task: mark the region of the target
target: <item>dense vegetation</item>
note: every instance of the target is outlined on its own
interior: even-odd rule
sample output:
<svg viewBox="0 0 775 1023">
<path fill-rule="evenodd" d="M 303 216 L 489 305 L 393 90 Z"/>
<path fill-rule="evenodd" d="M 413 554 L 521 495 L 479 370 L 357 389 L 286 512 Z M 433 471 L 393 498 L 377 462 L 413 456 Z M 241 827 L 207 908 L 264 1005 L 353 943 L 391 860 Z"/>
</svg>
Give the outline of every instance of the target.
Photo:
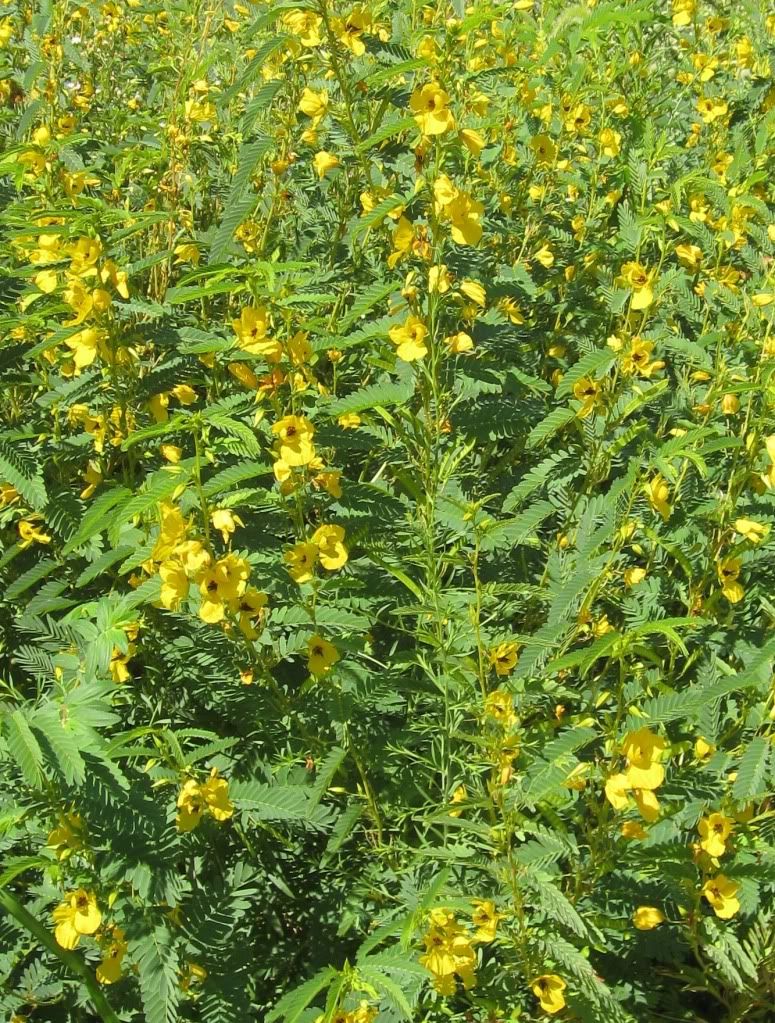
<svg viewBox="0 0 775 1023">
<path fill-rule="evenodd" d="M 587 0 L 241 2 L 237 0 L 2 0 L 0 21 L 0 1015 L 16 1023 L 176 1023 L 499 1023 L 550 1018 L 588 1023 L 767 1023 L 775 997 L 773 681 L 775 562 L 775 268 L 775 18 L 759 0 Z"/>
</svg>

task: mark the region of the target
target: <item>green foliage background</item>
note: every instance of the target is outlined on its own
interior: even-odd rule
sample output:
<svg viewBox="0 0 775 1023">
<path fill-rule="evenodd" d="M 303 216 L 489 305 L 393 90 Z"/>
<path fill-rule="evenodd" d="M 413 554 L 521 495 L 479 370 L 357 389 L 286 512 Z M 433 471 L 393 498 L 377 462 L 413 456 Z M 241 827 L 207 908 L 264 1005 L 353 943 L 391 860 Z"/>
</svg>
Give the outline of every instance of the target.
<svg viewBox="0 0 775 1023">
<path fill-rule="evenodd" d="M 382 0 L 364 9 L 334 2 L 7 2 L 0 9 L 0 373 L 2 377 L 0 564 L 0 1011 L 9 1019 L 302 1023 L 366 1019 L 489 1022 L 546 1018 L 530 984 L 543 973 L 567 982 L 559 1020 L 771 1020 L 775 958 L 772 702 L 775 482 L 773 426 L 773 158 L 775 24 L 760 3 L 628 1 L 591 4 Z M 200 620 L 196 593 L 173 609 L 161 605 L 157 569 L 147 569 L 171 503 L 218 557 L 238 552 L 269 604 L 258 638 Z M 474 899 L 492 900 L 501 915 L 495 940 L 477 945 L 477 986 L 440 996 L 420 959 L 429 911 L 445 906 L 468 928 Z M 645 726 L 667 743 L 658 820 L 612 806 L 603 786 L 622 766 L 624 736 Z M 50 265 L 34 257 L 51 240 L 100 239 L 99 267 L 126 272 L 128 298 L 106 269 L 110 306 L 73 325 L 65 250 Z M 341 496 L 303 474 L 295 491 L 276 482 L 273 425 L 290 414 L 312 422 L 317 455 L 341 476 Z M 227 782 L 234 816 L 180 832 L 175 801 L 187 776 L 203 781 L 214 767 Z M 345 530 L 347 565 L 297 585 L 283 554 L 332 522 Z M 96 893 L 104 929 L 67 954 L 53 938 L 52 909 L 77 887 Z M 433 203 L 440 174 L 484 205 L 481 242 L 459 245 Z M 267 307 L 284 353 L 276 365 L 241 349 L 231 322 L 248 306 Z M 423 138 L 409 100 L 428 81 L 445 88 L 455 128 Z M 428 325 L 427 357 L 402 362 L 389 335 L 412 312 Z M 719 871 L 738 885 L 739 912 L 719 919 L 700 890 Z M 121 980 L 106 986 L 94 979 L 112 924 L 126 935 Z M 735 822 L 722 858 L 700 849 L 697 823 L 713 811 Z M 340 658 L 325 677 L 309 676 L 306 651 L 313 634 L 334 643 Z M 653 301 L 640 311 L 623 273 L 630 262 L 651 273 Z M 77 366 L 79 332 L 94 325 L 105 334 L 96 358 Z M 642 374 L 625 361 L 635 336 L 663 366 Z M 320 44 L 301 43 L 289 13 L 302 11 L 319 24 Z M 49 834 L 75 813 L 82 841 L 57 850 Z M 319 125 L 298 109 L 305 89 L 329 94 Z M 214 509 L 231 509 L 241 522 L 227 544 L 210 521 Z M 633 912 L 657 906 L 667 919 L 651 932 L 632 927 Z M 519 723 L 508 728 L 492 712 L 492 692 L 505 692 Z M 453 281 L 447 294 L 429 291 L 428 268 L 445 264 Z M 518 663 L 498 676 L 489 654 L 513 643 Z M 730 601 L 719 568 L 730 561 L 743 595 Z M 399 214 L 414 225 L 409 249 L 395 248 Z M 287 342 L 304 331 L 311 350 L 294 364 Z M 473 350 L 456 356 L 445 339 L 464 330 Z M 322 150 L 339 164 L 320 177 L 312 160 Z M 655 478 L 666 486 L 667 514 L 650 497 Z M 534 141 L 545 134 L 557 151 L 544 163 Z M 485 288 L 483 306 L 459 287 L 472 280 Z M 624 822 L 643 827 L 643 838 L 623 837 Z"/>
</svg>

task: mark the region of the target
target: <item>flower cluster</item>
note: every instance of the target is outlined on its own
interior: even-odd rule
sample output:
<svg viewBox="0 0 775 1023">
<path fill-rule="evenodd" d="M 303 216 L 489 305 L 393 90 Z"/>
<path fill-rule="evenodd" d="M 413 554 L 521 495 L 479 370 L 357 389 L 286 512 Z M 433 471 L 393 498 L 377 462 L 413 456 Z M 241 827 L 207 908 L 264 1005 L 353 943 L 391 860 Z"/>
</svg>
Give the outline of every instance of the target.
<svg viewBox="0 0 775 1023">
<path fill-rule="evenodd" d="M 647 727 L 628 733 L 621 748 L 627 764 L 626 771 L 609 776 L 605 784 L 606 798 L 616 810 L 625 810 L 629 804 L 628 795 L 631 794 L 642 817 L 648 822 L 658 820 L 660 809 L 656 791 L 665 780 L 665 770 L 660 762 L 668 746 L 664 739 L 652 732 Z"/>
<path fill-rule="evenodd" d="M 459 981 L 467 991 L 476 985 L 476 943 L 491 943 L 496 937 L 497 924 L 504 914 L 498 913 L 494 903 L 488 900 L 475 900 L 472 915 L 473 932 L 464 926 L 451 911 L 445 908 L 438 908 L 431 911 L 428 917 L 428 928 L 424 936 L 425 952 L 420 958 L 420 962 L 432 975 L 434 988 L 442 995 L 454 994 Z"/>
<path fill-rule="evenodd" d="M 188 778 L 182 785 L 177 801 L 177 827 L 183 833 L 197 828 L 204 815 L 211 815 L 219 824 L 230 819 L 234 813 L 234 806 L 228 796 L 228 781 L 219 777 L 217 769 L 213 768 L 207 780 L 201 783 L 194 778 Z"/>
</svg>

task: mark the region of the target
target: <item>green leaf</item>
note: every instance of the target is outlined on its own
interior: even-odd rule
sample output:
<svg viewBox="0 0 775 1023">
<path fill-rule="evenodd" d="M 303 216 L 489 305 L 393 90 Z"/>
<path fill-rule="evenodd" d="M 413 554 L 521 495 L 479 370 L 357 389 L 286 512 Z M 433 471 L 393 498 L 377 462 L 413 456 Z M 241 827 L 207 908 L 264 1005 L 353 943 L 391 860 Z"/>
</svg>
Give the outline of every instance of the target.
<svg viewBox="0 0 775 1023">
<path fill-rule="evenodd" d="M 527 449 L 532 449 L 559 431 L 577 417 L 573 409 L 563 407 L 554 409 L 530 431 L 525 443 Z"/>
<path fill-rule="evenodd" d="M 349 311 L 340 318 L 337 327 L 339 333 L 344 334 L 362 317 L 373 308 L 386 300 L 395 291 L 401 287 L 401 282 L 397 280 L 387 282 L 381 281 L 373 284 L 357 295 L 354 302 Z"/>
<path fill-rule="evenodd" d="M 351 835 L 365 808 L 363 802 L 351 801 L 337 820 L 333 828 L 321 860 L 321 867 L 325 867 L 331 859 L 341 848 Z"/>
<path fill-rule="evenodd" d="M 108 534 L 113 546 L 118 544 L 122 526 L 136 516 L 140 515 L 169 498 L 177 488 L 186 484 L 190 474 L 191 464 L 183 462 L 173 465 L 162 468 L 149 477 L 144 486 L 118 507 L 108 519 Z"/>
<path fill-rule="evenodd" d="M 117 486 L 104 491 L 98 495 L 90 504 L 75 534 L 64 546 L 62 550 L 63 556 L 72 552 L 106 529 L 109 521 L 108 514 L 116 505 L 131 498 L 133 492 L 122 486 Z"/>
<path fill-rule="evenodd" d="M 83 732 L 74 728 L 72 716 L 62 714 L 63 707 L 56 703 L 48 703 L 34 714 L 32 723 L 44 740 L 44 748 L 48 745 L 53 753 L 55 763 L 59 768 L 67 783 L 80 785 L 85 779 L 85 763 L 80 751 L 85 744 Z"/>
<path fill-rule="evenodd" d="M 383 382 L 369 385 L 351 394 L 336 400 L 324 407 L 325 413 L 329 418 L 339 417 L 343 414 L 388 407 L 392 405 L 403 404 L 411 398 L 414 392 L 414 379 L 408 376 L 398 381 L 387 380 Z"/>
<path fill-rule="evenodd" d="M 273 1023 L 277 1020 L 282 1020 L 286 1023 L 297 1023 L 304 1011 L 322 991 L 326 989 L 340 974 L 337 970 L 330 966 L 321 970 L 312 978 L 293 990 L 284 995 L 265 1018 L 265 1023 Z"/>
<path fill-rule="evenodd" d="M 230 784 L 229 794 L 232 800 L 243 809 L 249 811 L 257 820 L 278 821 L 303 821 L 308 819 L 311 807 L 309 792 L 305 787 L 293 786 L 272 785 L 255 781 L 235 781 Z"/>
<path fill-rule="evenodd" d="M 178 973 L 178 960 L 173 937 L 164 925 L 159 925 L 139 939 L 130 943 L 130 954 L 138 969 L 140 991 L 144 1013 L 145 1023 L 176 1023 L 181 992 Z"/>
<path fill-rule="evenodd" d="M 389 213 L 398 208 L 407 205 L 409 199 L 402 195 L 391 195 L 383 200 L 369 212 L 360 217 L 354 222 L 350 234 L 351 239 L 354 240 L 373 227 L 379 225 Z"/>
<path fill-rule="evenodd" d="M 357 151 L 360 153 L 366 153 L 388 140 L 407 131 L 412 131 L 419 132 L 413 117 L 409 117 L 385 122 L 382 127 L 357 145 Z"/>
<path fill-rule="evenodd" d="M 347 756 L 347 751 L 339 747 L 334 747 L 321 763 L 317 765 L 315 783 L 311 793 L 311 803 L 316 806 L 322 799 L 339 769 Z"/>
<path fill-rule="evenodd" d="M 752 740 L 742 757 L 732 789 L 733 797 L 739 802 L 747 802 L 755 797 L 766 794 L 768 786 L 766 782 L 771 745 L 769 739 L 763 736 L 758 736 Z"/>
<path fill-rule="evenodd" d="M 8 483 L 16 489 L 26 503 L 36 511 L 41 511 L 46 506 L 47 496 L 41 469 L 41 460 L 15 447 L 5 438 L 0 438 L 0 480 Z"/>
<path fill-rule="evenodd" d="M 42 765 L 43 761 L 43 754 L 39 744 L 33 733 L 27 720 L 22 711 L 17 709 L 4 717 L 8 748 L 11 755 L 19 767 L 26 782 L 32 787 L 37 788 L 41 786 L 43 779 Z"/>
<path fill-rule="evenodd" d="M 519 515 L 512 519 L 495 523 L 484 534 L 481 544 L 481 549 L 488 552 L 500 549 L 507 546 L 512 547 L 525 542 L 536 530 L 543 521 L 556 511 L 554 505 L 547 501 L 539 501 L 532 505 Z"/>
<path fill-rule="evenodd" d="M 13 601 L 23 594 L 32 586 L 46 577 L 59 566 L 58 562 L 49 558 L 43 558 L 6 587 L 3 595 L 6 600 Z"/>
<path fill-rule="evenodd" d="M 561 398 L 571 393 L 575 384 L 585 376 L 597 378 L 609 369 L 616 360 L 616 353 L 607 348 L 593 351 L 584 356 L 565 373 L 556 390 L 556 398 Z"/>
</svg>

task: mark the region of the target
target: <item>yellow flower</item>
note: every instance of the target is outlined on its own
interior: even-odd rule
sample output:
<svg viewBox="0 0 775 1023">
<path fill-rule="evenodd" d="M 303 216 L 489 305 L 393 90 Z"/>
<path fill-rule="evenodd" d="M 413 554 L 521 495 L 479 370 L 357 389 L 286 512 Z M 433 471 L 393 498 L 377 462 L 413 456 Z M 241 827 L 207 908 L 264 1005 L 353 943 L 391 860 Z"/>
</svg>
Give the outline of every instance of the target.
<svg viewBox="0 0 775 1023">
<path fill-rule="evenodd" d="M 284 560 L 293 579 L 300 584 L 308 582 L 313 578 L 314 568 L 318 558 L 318 548 L 314 543 L 306 542 L 300 542 L 284 553 Z"/>
<path fill-rule="evenodd" d="M 474 346 L 473 340 L 470 335 L 465 332 L 461 331 L 453 335 L 447 336 L 444 340 L 453 354 L 462 354 L 471 351 Z"/>
<path fill-rule="evenodd" d="M 176 547 L 183 539 L 189 527 L 189 522 L 182 514 L 179 508 L 169 503 L 161 503 L 158 508 L 160 517 L 160 530 L 158 538 L 151 555 L 153 561 L 163 561 L 172 555 Z"/>
<path fill-rule="evenodd" d="M 313 159 L 313 165 L 318 178 L 322 180 L 328 173 L 339 165 L 340 161 L 336 156 L 327 151 L 323 150 L 317 153 Z"/>
<path fill-rule="evenodd" d="M 505 642 L 490 650 L 489 655 L 490 664 L 494 667 L 498 676 L 505 676 L 511 673 L 517 663 L 518 657 L 518 645 L 513 642 Z"/>
<path fill-rule="evenodd" d="M 602 154 L 609 157 L 615 157 L 619 155 L 621 144 L 621 133 L 609 128 L 602 130 L 599 136 L 599 140 Z"/>
<path fill-rule="evenodd" d="M 173 261 L 177 264 L 188 262 L 195 266 L 199 265 L 200 257 L 200 252 L 199 247 L 196 243 L 190 242 L 185 242 L 174 247 L 174 254 L 177 258 Z"/>
<path fill-rule="evenodd" d="M 628 375 L 635 373 L 641 376 L 648 378 L 655 372 L 665 367 L 664 361 L 651 360 L 651 354 L 654 348 L 654 342 L 644 340 L 638 336 L 632 338 L 629 348 L 622 356 L 620 361 L 622 372 Z"/>
<path fill-rule="evenodd" d="M 625 774 L 619 773 L 613 775 L 608 778 L 605 784 L 605 794 L 607 799 L 616 810 L 621 810 L 626 809 L 629 804 L 628 798 L 628 794 L 631 789 L 631 785 L 629 780 Z"/>
<path fill-rule="evenodd" d="M 486 143 L 484 136 L 480 132 L 473 129 L 463 129 L 460 133 L 460 139 L 469 151 L 477 158 L 485 147 Z"/>
<path fill-rule="evenodd" d="M 423 321 L 414 315 L 410 315 L 404 323 L 390 328 L 389 333 L 390 339 L 397 347 L 397 357 L 403 361 L 410 362 L 424 358 L 428 353 L 428 349 L 425 343 L 428 331 Z"/>
<path fill-rule="evenodd" d="M 577 413 L 577 418 L 585 418 L 594 412 L 597 407 L 601 402 L 602 394 L 601 388 L 599 384 L 589 376 L 584 376 L 577 381 L 574 385 L 573 390 L 574 397 L 582 404 Z"/>
<path fill-rule="evenodd" d="M 505 729 L 509 729 L 515 726 L 518 720 L 513 707 L 513 696 L 504 689 L 497 689 L 490 693 L 485 700 L 485 714 Z"/>
<path fill-rule="evenodd" d="M 190 778 L 185 781 L 178 796 L 177 805 L 178 809 L 177 822 L 178 829 L 183 832 L 190 831 L 197 827 L 205 813 L 209 812 L 217 821 L 222 822 L 232 817 L 234 812 L 234 807 L 228 796 L 228 781 L 218 777 L 217 769 L 213 768 L 207 781 L 201 785 L 196 779 Z"/>
<path fill-rule="evenodd" d="M 34 543 L 47 544 L 51 542 L 51 536 L 39 529 L 35 522 L 32 518 L 21 519 L 17 524 L 20 540 L 20 547 L 25 548 Z"/>
<path fill-rule="evenodd" d="M 498 922 L 504 915 L 497 912 L 495 903 L 489 900 L 473 900 L 472 923 L 476 929 L 474 936 L 474 940 L 479 942 L 488 943 L 494 940 Z"/>
<path fill-rule="evenodd" d="M 621 830 L 622 837 L 629 840 L 644 840 L 647 836 L 647 832 L 638 821 L 627 821 L 623 823 Z"/>
<path fill-rule="evenodd" d="M 240 597 L 236 611 L 238 615 L 238 625 L 246 639 L 251 640 L 257 639 L 262 630 L 268 599 L 266 594 L 254 589 L 247 589 L 244 594 Z"/>
<path fill-rule="evenodd" d="M 735 531 L 745 538 L 749 542 L 755 545 L 761 542 L 768 534 L 769 530 L 769 526 L 746 518 L 740 518 L 734 521 Z"/>
<path fill-rule="evenodd" d="M 221 533 L 224 543 L 228 543 L 237 526 L 244 526 L 242 520 L 229 509 L 217 509 L 212 512 L 210 517 L 213 527 Z"/>
<path fill-rule="evenodd" d="M 34 278 L 35 285 L 39 290 L 45 294 L 49 294 L 56 290 L 58 283 L 58 273 L 54 270 L 42 270 Z"/>
<path fill-rule="evenodd" d="M 498 303 L 498 308 L 509 320 L 513 325 L 521 325 L 525 323 L 524 317 L 520 307 L 514 298 L 504 297 Z"/>
<path fill-rule="evenodd" d="M 624 285 L 632 290 L 631 309 L 638 311 L 644 310 L 652 304 L 654 297 L 651 285 L 652 276 L 640 263 L 632 261 L 624 264 L 621 269 L 621 280 Z"/>
<path fill-rule="evenodd" d="M 279 361 L 282 355 L 282 347 L 279 342 L 267 336 L 268 326 L 268 311 L 264 306 L 248 307 L 242 309 L 239 319 L 232 320 L 232 325 L 237 337 L 239 347 L 250 353 L 264 357 L 269 363 L 275 363 Z"/>
<path fill-rule="evenodd" d="M 127 951 L 127 945 L 123 931 L 115 926 L 112 931 L 112 940 L 103 953 L 102 960 L 96 970 L 96 978 L 102 984 L 111 984 L 117 982 L 122 977 L 122 961 Z"/>
<path fill-rule="evenodd" d="M 722 919 L 730 919 L 740 910 L 740 903 L 736 896 L 739 890 L 739 885 L 724 875 L 719 873 L 715 878 L 707 880 L 702 889 L 702 893 L 712 907 L 716 916 Z"/>
<path fill-rule="evenodd" d="M 96 263 L 102 253 L 102 244 L 98 238 L 80 237 L 64 248 L 71 259 L 70 272 L 76 276 L 93 276 L 97 274 Z"/>
<path fill-rule="evenodd" d="M 0 49 L 4 48 L 13 37 L 14 31 L 14 26 L 12 20 L 7 17 L 0 19 Z"/>
<path fill-rule="evenodd" d="M 656 789 L 664 779 L 664 770 L 658 762 L 668 747 L 665 740 L 645 727 L 626 734 L 622 746 L 622 751 L 628 763 L 627 776 L 632 788 Z"/>
<path fill-rule="evenodd" d="M 740 402 L 736 395 L 731 393 L 727 393 L 722 397 L 721 406 L 722 415 L 735 415 L 740 409 Z"/>
<path fill-rule="evenodd" d="M 642 817 L 648 822 L 652 822 L 658 819 L 660 811 L 660 805 L 655 792 L 647 789 L 633 789 L 632 794 L 638 809 Z"/>
<path fill-rule="evenodd" d="M 365 52 L 366 47 L 361 37 L 371 29 L 371 15 L 362 4 L 357 4 L 345 18 L 331 18 L 332 28 L 340 44 L 352 52 L 354 56 L 362 56 Z"/>
<path fill-rule="evenodd" d="M 216 119 L 216 108 L 214 103 L 210 100 L 190 98 L 185 101 L 184 112 L 186 119 L 193 122 L 202 122 L 207 121 L 214 122 Z"/>
<path fill-rule="evenodd" d="M 448 292 L 452 284 L 453 278 L 445 264 L 439 264 L 431 267 L 428 273 L 428 289 L 430 293 L 444 294 Z"/>
<path fill-rule="evenodd" d="M 549 974 L 537 977 L 531 983 L 531 990 L 539 1001 L 542 1009 L 549 1014 L 554 1014 L 562 1010 L 566 1004 L 563 992 L 567 986 L 566 982 L 556 975 Z"/>
<path fill-rule="evenodd" d="M 452 793 L 451 801 L 453 804 L 457 804 L 465 802 L 468 796 L 466 788 L 464 785 L 458 785 Z M 450 816 L 457 818 L 462 814 L 462 809 L 454 809 L 449 811 Z"/>
<path fill-rule="evenodd" d="M 72 854 L 84 848 L 85 844 L 83 834 L 83 821 L 79 814 L 69 813 L 61 817 L 58 825 L 50 832 L 46 843 L 48 847 L 53 848 L 56 852 L 57 859 L 62 860 L 69 858 Z"/>
<path fill-rule="evenodd" d="M 647 570 L 639 566 L 633 566 L 626 569 L 623 574 L 623 579 L 626 586 L 631 587 L 639 584 L 647 577 Z"/>
<path fill-rule="evenodd" d="M 555 144 L 549 136 L 545 134 L 539 134 L 531 139 L 529 145 L 536 157 L 538 162 L 542 164 L 550 164 L 554 162 L 557 154 L 557 148 Z"/>
<path fill-rule="evenodd" d="M 321 676 L 328 674 L 331 668 L 340 658 L 337 648 L 331 643 L 318 635 L 313 635 L 308 641 L 308 669 L 312 675 Z"/>
<path fill-rule="evenodd" d="M 92 364 L 97 356 L 101 343 L 104 339 L 104 332 L 91 326 L 82 330 L 65 339 L 65 343 L 73 352 L 73 359 L 77 374 L 84 368 Z"/>
<path fill-rule="evenodd" d="M 480 202 L 472 199 L 470 195 L 456 188 L 446 175 L 440 175 L 434 186 L 436 212 L 445 220 L 450 223 L 453 241 L 461 245 L 476 245 L 482 237 L 481 217 L 484 212 L 484 205 Z"/>
<path fill-rule="evenodd" d="M 288 415 L 272 426 L 272 433 L 278 438 L 277 445 L 280 459 L 291 467 L 296 467 L 309 464 L 315 457 L 315 450 L 312 440 L 314 433 L 314 428 L 309 420 L 302 416 Z"/>
<path fill-rule="evenodd" d="M 57 943 L 62 947 L 69 950 L 76 948 L 82 935 L 93 935 L 101 924 L 102 916 L 97 904 L 96 895 L 81 888 L 67 895 L 64 901 L 53 910 L 53 920 L 56 925 L 54 933 Z"/>
<path fill-rule="evenodd" d="M 187 598 L 189 590 L 189 580 L 184 565 L 175 558 L 162 563 L 159 568 L 159 575 L 162 583 L 160 597 L 161 606 L 170 610 L 176 609 L 182 600 Z"/>
<path fill-rule="evenodd" d="M 362 419 L 357 413 L 347 413 L 338 417 L 337 421 L 338 425 L 344 429 L 355 429 L 361 425 Z"/>
<path fill-rule="evenodd" d="M 198 617 L 210 624 L 215 624 L 223 620 L 227 610 L 235 611 L 240 596 L 244 593 L 251 568 L 246 561 L 233 554 L 229 554 L 213 564 L 203 568 L 198 578 L 201 600 Z"/>
<path fill-rule="evenodd" d="M 99 277 L 102 283 L 111 283 L 121 297 L 125 299 L 129 299 L 128 279 L 128 275 L 127 271 L 119 270 L 113 261 L 107 260 L 103 265 L 99 273 Z"/>
<path fill-rule="evenodd" d="M 135 651 L 133 644 L 129 644 L 128 650 L 124 653 L 117 647 L 113 648 L 109 664 L 109 670 L 113 681 L 117 684 L 122 684 L 131 678 L 131 673 L 127 665 Z"/>
<path fill-rule="evenodd" d="M 321 44 L 320 30 L 323 19 L 311 11 L 303 10 L 291 10 L 283 16 L 282 23 L 289 33 L 295 35 L 302 46 L 309 48 L 316 47 Z"/>
<path fill-rule="evenodd" d="M 701 737 L 695 741 L 694 749 L 695 757 L 700 761 L 708 759 L 715 752 L 716 748 L 713 744 L 706 742 L 708 741 Z"/>
<path fill-rule="evenodd" d="M 434 909 L 429 915 L 430 926 L 424 937 L 426 952 L 418 960 L 433 976 L 434 988 L 443 995 L 454 994 L 456 989 L 456 976 L 460 978 L 467 990 L 475 985 L 476 954 L 471 943 L 471 938 L 457 922 L 453 914 L 445 909 Z"/>
<path fill-rule="evenodd" d="M 701 838 L 700 846 L 707 854 L 715 858 L 722 856 L 726 850 L 726 840 L 731 835 L 733 828 L 733 821 L 721 813 L 715 812 L 700 820 L 698 826 L 698 830 Z"/>
<path fill-rule="evenodd" d="M 653 510 L 659 513 L 664 521 L 668 520 L 671 514 L 671 507 L 669 503 L 670 491 L 667 483 L 661 475 L 657 474 L 645 487 L 646 496 Z"/>
<path fill-rule="evenodd" d="M 672 21 L 674 26 L 678 28 L 687 26 L 691 24 L 696 11 L 696 0 L 673 0 L 673 8 Z"/>
<path fill-rule="evenodd" d="M 228 795 L 228 783 L 225 779 L 219 778 L 217 769 L 213 768 L 208 779 L 200 790 L 208 810 L 217 822 L 222 822 L 232 817 L 234 812 L 234 807 Z"/>
<path fill-rule="evenodd" d="M 698 271 L 702 262 L 703 255 L 702 250 L 697 246 L 692 244 L 684 243 L 675 247 L 675 252 L 680 264 L 685 267 L 693 273 Z"/>
<path fill-rule="evenodd" d="M 412 224 L 406 217 L 402 215 L 399 220 L 393 232 L 392 241 L 394 250 L 388 257 L 388 266 L 391 268 L 395 267 L 399 261 L 411 251 L 414 238 L 414 230 Z"/>
<path fill-rule="evenodd" d="M 555 260 L 554 254 L 549 245 L 545 244 L 544 243 L 534 255 L 534 258 L 543 266 L 548 269 L 552 266 Z"/>
<path fill-rule="evenodd" d="M 761 475 L 761 479 L 767 489 L 775 489 L 775 433 L 765 438 L 765 447 L 770 463 L 771 463 L 767 471 Z"/>
<path fill-rule="evenodd" d="M 85 500 L 92 496 L 103 479 L 102 471 L 98 462 L 91 460 L 87 463 L 87 467 L 82 476 L 83 481 L 88 485 L 80 492 L 80 497 Z"/>
<path fill-rule="evenodd" d="M 771 304 L 775 299 L 775 293 L 765 292 L 761 292 L 753 295 L 751 299 L 753 305 L 759 308 L 765 307 Z"/>
<path fill-rule="evenodd" d="M 449 102 L 449 96 L 436 81 L 415 89 L 410 99 L 409 105 L 414 114 L 414 118 L 418 126 L 424 135 L 434 136 L 441 135 L 455 127 L 454 117 L 448 106 Z"/>
<path fill-rule="evenodd" d="M 471 280 L 463 280 L 460 285 L 460 291 L 472 301 L 484 309 L 487 303 L 486 295 L 486 291 L 483 285 L 478 282 Z"/>
<path fill-rule="evenodd" d="M 16 502 L 21 497 L 14 487 L 7 483 L 0 482 L 0 508 L 6 507 Z"/>
<path fill-rule="evenodd" d="M 318 473 L 312 480 L 313 486 L 317 489 L 323 489 L 331 496 L 337 499 L 341 498 L 343 493 L 340 481 L 342 474 L 341 470 L 329 470 Z"/>
<path fill-rule="evenodd" d="M 728 105 L 726 101 L 718 97 L 700 97 L 697 101 L 697 109 L 704 123 L 708 124 L 724 116 L 728 110 Z"/>
<path fill-rule="evenodd" d="M 636 928 L 640 930 L 652 930 L 661 924 L 665 919 L 664 914 L 657 908 L 649 906 L 639 906 L 633 914 L 633 923 Z"/>
<path fill-rule="evenodd" d="M 335 525 L 320 525 L 311 538 L 311 542 L 315 545 L 321 565 L 327 570 L 334 571 L 343 567 L 348 559 L 348 552 L 344 544 L 345 531 L 342 527 Z"/>
<path fill-rule="evenodd" d="M 307 87 L 303 91 L 297 109 L 312 118 L 315 123 L 319 122 L 327 111 L 329 100 L 329 95 L 327 91 L 323 90 L 317 92 Z"/>
<path fill-rule="evenodd" d="M 741 561 L 737 558 L 726 558 L 719 562 L 717 566 L 717 571 L 719 580 L 722 585 L 722 592 L 730 603 L 736 603 L 743 599 L 744 591 L 742 584 L 738 580 L 741 568 Z"/>
</svg>

